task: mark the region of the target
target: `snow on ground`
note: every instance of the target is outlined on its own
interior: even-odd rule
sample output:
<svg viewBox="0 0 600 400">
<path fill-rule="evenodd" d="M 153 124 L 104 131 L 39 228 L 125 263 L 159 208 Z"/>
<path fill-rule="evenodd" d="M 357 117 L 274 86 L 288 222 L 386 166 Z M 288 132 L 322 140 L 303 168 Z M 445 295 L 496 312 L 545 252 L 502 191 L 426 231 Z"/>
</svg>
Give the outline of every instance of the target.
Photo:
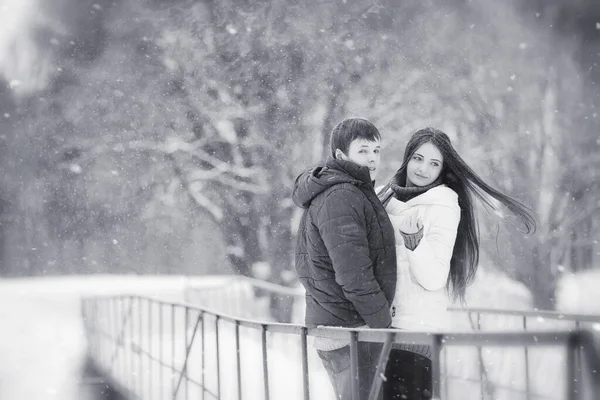
<svg viewBox="0 0 600 400">
<path fill-rule="evenodd" d="M 145 294 L 178 301 L 183 299 L 184 289 L 193 279 L 183 277 L 159 276 L 68 276 L 13 279 L 0 279 L 0 378 L 0 399 L 25 399 L 29 400 L 48 399 L 79 399 L 78 382 L 86 351 L 86 344 L 81 317 L 80 296 L 132 293 Z M 213 284 L 223 278 L 201 279 L 207 284 Z"/>
<path fill-rule="evenodd" d="M 578 274 L 568 273 L 564 273 L 558 283 L 556 292 L 557 304 L 557 309 L 563 312 L 571 313 L 590 314 L 600 315 L 600 297 L 599 293 L 600 283 L 600 269 L 595 269 L 576 273 Z"/>
</svg>

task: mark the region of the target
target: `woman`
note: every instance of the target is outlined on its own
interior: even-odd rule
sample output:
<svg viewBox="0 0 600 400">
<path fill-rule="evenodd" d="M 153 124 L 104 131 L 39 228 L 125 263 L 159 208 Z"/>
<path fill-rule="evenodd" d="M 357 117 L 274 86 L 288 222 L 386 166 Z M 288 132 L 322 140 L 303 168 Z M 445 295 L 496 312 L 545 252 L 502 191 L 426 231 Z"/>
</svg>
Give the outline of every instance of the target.
<svg viewBox="0 0 600 400">
<path fill-rule="evenodd" d="M 385 206 L 395 229 L 397 261 L 397 284 L 395 297 L 392 306 L 392 327 L 414 331 L 429 331 L 443 330 L 448 327 L 447 315 L 448 297 L 464 302 L 466 289 L 473 280 L 478 267 L 479 253 L 479 242 L 476 216 L 472 196 L 474 195 L 494 210 L 501 204 L 523 221 L 527 233 L 535 232 L 535 220 L 530 209 L 518 201 L 489 186 L 466 164 L 453 147 L 449 138 L 445 133 L 433 128 L 426 128 L 414 133 L 405 150 L 403 164 L 388 184 L 378 191 L 378 195 Z M 429 346 L 395 345 L 390 355 L 383 390 L 384 399 L 431 399 L 431 354 Z"/>
</svg>

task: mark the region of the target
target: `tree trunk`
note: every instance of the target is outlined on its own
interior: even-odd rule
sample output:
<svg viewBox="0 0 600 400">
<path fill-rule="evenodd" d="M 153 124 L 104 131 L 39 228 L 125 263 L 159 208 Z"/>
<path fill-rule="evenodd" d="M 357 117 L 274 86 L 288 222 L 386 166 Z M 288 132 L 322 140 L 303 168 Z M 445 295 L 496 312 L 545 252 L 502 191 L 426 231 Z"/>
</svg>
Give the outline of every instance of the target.
<svg viewBox="0 0 600 400">
<path fill-rule="evenodd" d="M 75 238 L 76 250 L 76 262 L 75 267 L 77 272 L 84 271 L 89 274 L 95 272 L 91 270 L 91 266 L 87 259 L 85 251 L 85 240 L 83 237 L 79 236 Z"/>
<path fill-rule="evenodd" d="M 274 211 L 269 219 L 269 228 L 270 263 L 273 269 L 273 273 L 271 277 L 272 281 L 283 286 L 290 286 L 296 282 L 296 275 L 294 271 L 293 256 L 293 246 L 291 228 L 291 216 L 292 212 L 290 207 L 282 206 L 282 198 L 278 195 L 274 195 L 275 203 L 272 208 Z M 284 323 L 291 323 L 294 298 L 290 296 L 284 296 L 277 294 L 272 294 L 270 301 L 270 307 L 271 313 L 276 321 Z"/>
<path fill-rule="evenodd" d="M 233 198 L 227 200 L 233 204 L 226 204 L 222 226 L 228 250 L 227 255 L 235 273 L 240 275 L 253 277 L 252 266 L 259 261 L 263 261 L 264 259 L 258 236 L 259 232 L 259 217 L 253 209 L 253 195 L 249 193 L 242 193 Z"/>
<path fill-rule="evenodd" d="M 0 197 L 0 276 L 6 276 L 7 270 L 7 264 L 5 258 L 5 252 L 6 240 L 5 240 L 7 221 L 7 214 L 6 205 L 4 201 Z"/>
<path fill-rule="evenodd" d="M 534 307 L 544 310 L 554 310 L 556 305 L 555 293 L 556 285 L 556 278 L 552 272 L 551 268 L 550 253 L 545 249 L 543 244 L 538 244 L 534 249 L 532 260 L 533 264 L 533 272 L 532 276 L 528 278 L 530 282 L 525 282 L 532 292 Z"/>
<path fill-rule="evenodd" d="M 327 112 L 323 123 L 322 134 L 322 154 L 324 160 L 330 153 L 330 133 L 334 126 L 338 117 L 339 112 L 338 108 L 340 103 L 339 98 L 342 94 L 343 88 L 341 84 L 337 80 L 333 79 L 331 83 L 332 87 L 329 96 L 327 107 Z"/>
</svg>

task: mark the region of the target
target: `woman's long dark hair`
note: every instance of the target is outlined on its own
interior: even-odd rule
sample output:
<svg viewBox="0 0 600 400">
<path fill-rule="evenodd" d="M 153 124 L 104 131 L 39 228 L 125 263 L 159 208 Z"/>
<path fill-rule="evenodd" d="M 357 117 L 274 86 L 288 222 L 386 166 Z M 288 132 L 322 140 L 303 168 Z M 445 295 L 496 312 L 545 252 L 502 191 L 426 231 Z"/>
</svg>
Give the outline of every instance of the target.
<svg viewBox="0 0 600 400">
<path fill-rule="evenodd" d="M 464 304 L 466 288 L 473 282 L 478 267 L 479 257 L 479 230 L 472 195 L 476 196 L 487 206 L 493 209 L 498 209 L 498 205 L 493 203 L 492 198 L 501 203 L 524 223 L 526 235 L 532 233 L 536 230 L 536 223 L 533 211 L 522 203 L 488 185 L 469 167 L 452 146 L 450 139 L 445 133 L 437 129 L 429 127 L 418 131 L 411 137 L 406 147 L 402 165 L 394 177 L 396 181 L 406 182 L 406 167 L 416 150 L 425 143 L 429 142 L 436 146 L 443 156 L 442 178 L 441 183 L 445 184 L 458 194 L 458 201 L 461 212 L 459 224 L 451 261 L 449 278 L 446 286 L 452 294 L 454 300 L 460 299 Z M 391 182 L 379 191 L 380 198 L 385 204 L 389 199 L 389 190 Z"/>
</svg>

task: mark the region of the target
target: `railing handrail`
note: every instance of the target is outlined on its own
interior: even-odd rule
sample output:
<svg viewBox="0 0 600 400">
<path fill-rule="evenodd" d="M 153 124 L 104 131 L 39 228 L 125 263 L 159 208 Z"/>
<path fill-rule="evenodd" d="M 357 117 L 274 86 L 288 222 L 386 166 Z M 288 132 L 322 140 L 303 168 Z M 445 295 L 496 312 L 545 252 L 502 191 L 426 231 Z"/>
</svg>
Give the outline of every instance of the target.
<svg viewBox="0 0 600 400">
<path fill-rule="evenodd" d="M 308 336 L 323 337 L 334 339 L 346 339 L 350 333 L 355 332 L 362 338 L 371 341 L 383 342 L 389 333 L 394 333 L 397 338 L 401 338 L 412 344 L 430 344 L 434 337 L 439 337 L 446 344 L 451 345 L 470 344 L 491 345 L 497 341 L 515 343 L 520 338 L 531 339 L 530 345 L 553 343 L 569 340 L 573 333 L 580 332 L 593 341 L 591 333 L 585 330 L 527 331 L 512 332 L 502 331 L 471 332 L 451 331 L 428 332 L 424 331 L 406 331 L 394 328 L 382 329 L 360 328 L 352 328 L 329 326 L 313 328 L 308 328 L 303 325 L 290 323 L 270 322 L 256 320 L 232 316 L 210 308 L 182 302 L 164 300 L 147 295 L 129 294 L 119 295 L 98 295 L 83 297 L 83 301 L 101 298 L 135 298 L 160 304 L 188 309 L 204 314 L 208 314 L 241 326 L 258 329 L 267 329 L 268 331 L 288 334 L 299 333 L 303 330 L 307 330 Z M 596 354 L 598 360 L 600 364 L 600 354 Z"/>
<path fill-rule="evenodd" d="M 596 314 L 577 314 L 546 310 L 540 310 L 536 309 L 532 310 L 520 309 L 485 308 L 478 307 L 449 307 L 447 311 L 458 312 L 471 313 L 490 314 L 532 317 L 542 317 L 552 319 L 570 321 L 593 322 L 600 322 L 600 315 Z"/>
<path fill-rule="evenodd" d="M 300 286 L 293 287 L 285 286 L 251 277 L 240 275 L 232 275 L 224 278 L 225 281 L 243 282 L 248 283 L 257 288 L 261 289 L 285 296 L 293 296 L 304 297 L 304 289 Z M 188 283 L 188 287 L 193 288 L 197 288 L 205 290 L 208 289 L 216 289 L 224 285 L 220 282 L 216 282 L 206 287 L 204 284 L 196 286 L 194 283 Z"/>
</svg>

